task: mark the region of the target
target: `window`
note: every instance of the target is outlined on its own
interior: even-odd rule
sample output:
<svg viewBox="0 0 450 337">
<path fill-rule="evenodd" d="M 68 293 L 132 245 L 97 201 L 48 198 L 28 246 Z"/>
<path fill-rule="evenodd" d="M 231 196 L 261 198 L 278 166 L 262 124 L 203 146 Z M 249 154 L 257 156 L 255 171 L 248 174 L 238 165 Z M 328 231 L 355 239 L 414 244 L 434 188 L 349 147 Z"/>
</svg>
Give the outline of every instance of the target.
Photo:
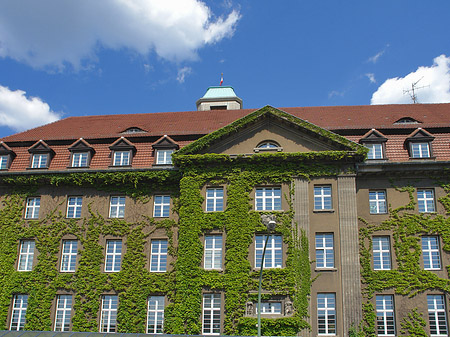
<svg viewBox="0 0 450 337">
<path fill-rule="evenodd" d="M 204 294 L 203 297 L 202 332 L 204 334 L 210 335 L 213 334 L 220 334 L 221 320 L 221 298 L 220 294 Z"/>
<path fill-rule="evenodd" d="M 430 156 L 430 150 L 429 143 L 427 142 L 422 142 L 418 143 L 414 142 L 412 143 L 411 144 L 411 157 L 414 158 L 429 158 Z"/>
<path fill-rule="evenodd" d="M 420 213 L 426 213 L 435 212 L 434 191 L 433 189 L 418 189 L 417 192 L 418 208 Z"/>
<path fill-rule="evenodd" d="M 377 327 L 377 334 L 384 336 L 395 336 L 395 325 L 394 306 L 393 295 L 376 295 L 376 311 L 377 319 L 376 317 Z"/>
<path fill-rule="evenodd" d="M 60 271 L 63 272 L 75 272 L 76 267 L 77 249 L 78 244 L 77 240 L 63 240 Z"/>
<path fill-rule="evenodd" d="M 26 209 L 25 216 L 26 219 L 36 219 L 39 217 L 40 201 L 40 197 L 33 197 L 27 199 Z"/>
<path fill-rule="evenodd" d="M 209 212 L 219 211 L 223 211 L 224 201 L 224 193 L 223 188 L 207 188 L 206 191 L 206 211 Z"/>
<path fill-rule="evenodd" d="M 0 170 L 4 170 L 8 169 L 9 157 L 9 155 L 0 155 Z"/>
<path fill-rule="evenodd" d="M 72 302 L 72 295 L 58 295 L 57 297 L 55 318 L 54 331 L 70 331 L 71 320 Z"/>
<path fill-rule="evenodd" d="M 164 195 L 156 195 L 154 198 L 154 217 L 169 217 L 170 209 L 170 196 Z"/>
<path fill-rule="evenodd" d="M 336 335 L 336 302 L 334 293 L 317 293 L 318 327 L 318 335 Z"/>
<path fill-rule="evenodd" d="M 168 149 L 170 150 L 157 150 L 156 153 L 156 164 L 162 164 L 171 165 L 172 163 L 172 158 L 171 160 L 172 153 L 175 151 L 172 149 Z"/>
<path fill-rule="evenodd" d="M 366 143 L 368 144 L 364 144 L 369 150 L 367 157 L 367 159 L 382 159 L 384 158 L 383 151 L 383 145 L 380 143 Z"/>
<path fill-rule="evenodd" d="M 45 153 L 46 154 L 33 154 L 32 157 L 32 163 L 31 167 L 34 168 L 47 168 L 48 164 L 48 160 L 49 154 Z"/>
<path fill-rule="evenodd" d="M 282 239 L 281 235 L 269 235 L 271 236 L 263 235 L 256 235 L 255 250 L 255 268 L 261 268 L 261 263 L 264 246 L 266 240 L 268 240 L 267 245 L 264 261 L 263 268 L 282 268 Z"/>
<path fill-rule="evenodd" d="M 122 247 L 122 241 L 120 240 L 107 240 L 106 245 L 106 250 L 105 267 L 104 271 L 107 272 L 119 272 L 121 267 Z"/>
<path fill-rule="evenodd" d="M 147 327 L 147 333 L 159 334 L 163 333 L 164 311 L 164 296 L 150 296 L 148 299 Z"/>
<path fill-rule="evenodd" d="M 257 147 L 257 148 L 262 149 L 276 149 L 280 146 L 279 145 L 273 142 L 268 141 L 264 141 L 266 142 L 260 143 Z"/>
<path fill-rule="evenodd" d="M 124 217 L 125 207 L 125 196 L 112 196 L 110 200 L 110 212 L 109 217 L 112 218 L 122 218 Z"/>
<path fill-rule="evenodd" d="M 282 311 L 282 304 L 281 302 L 277 302 L 271 301 L 269 302 L 261 302 L 261 314 L 272 314 L 281 315 Z M 256 313 L 258 313 L 258 304 L 256 304 Z"/>
<path fill-rule="evenodd" d="M 332 210 L 332 206 L 331 185 L 325 185 L 321 186 L 314 186 L 314 209 L 317 210 Z"/>
<path fill-rule="evenodd" d="M 72 155 L 72 167 L 87 167 L 88 165 L 88 161 L 89 153 L 87 152 L 74 152 Z"/>
<path fill-rule="evenodd" d="M 67 218 L 80 218 L 81 216 L 82 202 L 82 197 L 70 197 L 68 198 L 67 211 Z"/>
<path fill-rule="evenodd" d="M 204 269 L 222 269 L 222 235 L 205 235 L 204 262 Z"/>
<path fill-rule="evenodd" d="M 373 250 L 374 270 L 390 270 L 391 268 L 390 246 L 390 242 L 389 237 L 385 236 L 378 236 L 373 238 Z"/>
<path fill-rule="evenodd" d="M 440 253 L 439 246 L 439 238 L 436 236 L 422 236 L 422 250 L 424 265 L 424 270 L 437 270 L 441 269 Z"/>
<path fill-rule="evenodd" d="M 256 188 L 255 199 L 255 209 L 258 210 L 268 211 L 273 210 L 281 210 L 281 187 L 262 187 Z"/>
<path fill-rule="evenodd" d="M 19 259 L 18 264 L 18 271 L 31 271 L 33 267 L 33 263 L 35 247 L 35 241 L 33 240 L 21 240 L 20 243 Z"/>
<path fill-rule="evenodd" d="M 448 336 L 447 322 L 445 304 L 443 295 L 427 295 L 428 314 L 430 327 L 430 332 L 431 336 Z"/>
<path fill-rule="evenodd" d="M 100 325 L 100 332 L 104 332 L 108 333 L 117 331 L 117 319 L 118 299 L 118 295 L 103 295 L 102 298 L 101 322 Z"/>
<path fill-rule="evenodd" d="M 386 200 L 386 191 L 382 190 L 377 190 L 373 191 L 369 191 L 369 201 L 370 213 L 373 214 L 383 214 L 387 213 Z"/>
<path fill-rule="evenodd" d="M 130 165 L 130 151 L 114 151 L 113 160 L 113 166 L 125 166 Z"/>
<path fill-rule="evenodd" d="M 334 242 L 333 233 L 321 233 L 316 235 L 316 268 L 334 268 Z"/>
<path fill-rule="evenodd" d="M 28 301 L 28 295 L 20 294 L 16 295 L 14 295 L 13 300 L 13 305 L 12 309 L 10 326 L 10 330 L 17 330 L 15 331 L 23 330 L 25 325 L 26 313 Z"/>
<path fill-rule="evenodd" d="M 150 270 L 152 272 L 165 272 L 167 269 L 167 252 L 168 242 L 165 238 L 160 240 L 151 240 L 151 247 Z"/>
</svg>

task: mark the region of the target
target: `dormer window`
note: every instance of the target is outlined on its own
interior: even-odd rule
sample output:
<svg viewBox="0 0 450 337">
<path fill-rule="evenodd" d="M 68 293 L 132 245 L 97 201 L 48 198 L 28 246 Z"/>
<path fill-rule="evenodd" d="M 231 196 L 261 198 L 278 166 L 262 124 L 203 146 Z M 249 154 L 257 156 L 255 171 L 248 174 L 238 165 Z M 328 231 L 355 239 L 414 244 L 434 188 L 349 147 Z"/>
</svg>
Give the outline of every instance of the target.
<svg viewBox="0 0 450 337">
<path fill-rule="evenodd" d="M 147 131 L 140 129 L 142 128 L 136 127 L 131 127 L 122 132 L 122 134 L 129 134 L 140 133 L 144 133 Z"/>
<path fill-rule="evenodd" d="M 369 150 L 368 154 L 367 159 L 382 159 L 384 158 L 383 153 L 383 145 L 380 143 L 368 143 L 370 144 L 365 144 L 365 145 Z"/>
<path fill-rule="evenodd" d="M 28 150 L 29 153 L 31 153 L 31 158 L 30 167 L 33 169 L 41 169 L 48 168 L 50 164 L 51 159 L 55 152 L 43 141 L 41 140 L 36 143 L 30 148 Z"/>
<path fill-rule="evenodd" d="M 0 170 L 8 170 L 14 157 L 15 157 L 15 154 L 10 147 L 5 144 L 5 143 L 1 141 L 0 144 Z"/>
<path fill-rule="evenodd" d="M 88 152 L 80 152 L 78 153 L 73 153 L 72 158 L 72 167 L 87 167 L 88 165 L 88 156 L 89 156 Z"/>
<path fill-rule="evenodd" d="M 421 159 L 432 158 L 432 151 L 431 144 L 434 138 L 431 134 L 422 128 L 418 128 L 406 139 L 405 144 L 408 150 L 411 159 Z"/>
<path fill-rule="evenodd" d="M 367 156 L 367 160 L 380 160 L 385 159 L 385 143 L 387 142 L 387 138 L 380 132 L 374 129 L 372 129 L 363 136 L 360 141 L 363 145 L 369 149 Z"/>
<path fill-rule="evenodd" d="M 154 143 L 152 146 L 154 149 L 156 158 L 155 163 L 157 165 L 172 165 L 172 155 L 174 151 L 178 149 L 178 146 L 173 139 L 166 135 L 165 135 Z"/>
<path fill-rule="evenodd" d="M 419 143 L 411 143 L 411 157 L 414 158 L 428 158 L 431 156 L 430 153 L 429 143 L 427 142 L 421 142 Z"/>
<path fill-rule="evenodd" d="M 172 158 L 171 160 L 172 153 L 175 151 L 172 149 L 165 149 L 167 150 L 159 149 L 161 150 L 156 150 L 156 164 L 161 165 L 171 165 L 172 163 Z"/>
<path fill-rule="evenodd" d="M 0 155 L 0 170 L 4 170 L 8 169 L 9 155 Z"/>
<path fill-rule="evenodd" d="M 416 124 L 420 123 L 420 122 L 410 117 L 404 117 L 402 118 L 401 118 L 395 122 L 393 123 L 396 124 Z"/>
<path fill-rule="evenodd" d="M 45 154 L 33 154 L 31 168 L 47 168 L 48 166 L 48 155 L 47 153 Z"/>
<path fill-rule="evenodd" d="M 254 152 L 258 153 L 259 152 L 274 151 L 279 152 L 283 151 L 283 148 L 276 142 L 271 140 L 267 140 L 258 144 L 257 146 L 254 150 Z"/>
<path fill-rule="evenodd" d="M 71 159 L 70 168 L 80 168 L 89 167 L 91 159 L 95 152 L 91 145 L 84 140 L 85 139 L 80 138 L 80 139 L 73 143 L 68 149 L 71 153 Z"/>
<path fill-rule="evenodd" d="M 132 162 L 133 155 L 135 154 L 136 150 L 135 146 L 131 142 L 125 138 L 121 137 L 115 142 L 110 146 L 112 153 L 112 166 L 117 167 L 130 166 Z"/>
<path fill-rule="evenodd" d="M 130 165 L 130 157 L 131 151 L 114 151 L 113 167 L 114 166 L 126 166 Z"/>
</svg>

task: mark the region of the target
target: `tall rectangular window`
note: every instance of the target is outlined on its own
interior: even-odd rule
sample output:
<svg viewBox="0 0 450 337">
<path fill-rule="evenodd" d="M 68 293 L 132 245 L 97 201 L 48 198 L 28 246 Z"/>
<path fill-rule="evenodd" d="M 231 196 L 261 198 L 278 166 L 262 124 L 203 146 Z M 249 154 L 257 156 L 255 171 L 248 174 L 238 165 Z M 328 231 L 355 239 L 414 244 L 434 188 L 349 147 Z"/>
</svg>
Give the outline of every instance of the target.
<svg viewBox="0 0 450 337">
<path fill-rule="evenodd" d="M 104 271 L 107 272 L 119 272 L 121 267 L 122 249 L 122 241 L 120 240 L 107 240 L 106 245 L 106 251 L 105 266 Z"/>
<path fill-rule="evenodd" d="M 267 246 L 265 255 L 264 260 L 263 268 L 282 268 L 282 235 L 256 235 L 255 240 L 255 268 L 261 268 L 261 263 L 263 251 L 266 240 L 267 240 Z"/>
<path fill-rule="evenodd" d="M 125 207 L 125 196 L 111 196 L 110 203 L 110 210 L 109 217 L 112 218 L 122 218 L 124 217 Z"/>
<path fill-rule="evenodd" d="M 164 296 L 149 296 L 148 299 L 147 327 L 147 333 L 155 334 L 159 334 L 163 333 L 164 313 Z"/>
<path fill-rule="evenodd" d="M 223 211 L 224 201 L 224 193 L 223 188 L 207 188 L 206 191 L 206 211 L 209 212 L 219 211 Z"/>
<path fill-rule="evenodd" d="M 113 166 L 126 166 L 130 165 L 130 151 L 114 151 L 113 160 Z"/>
<path fill-rule="evenodd" d="M 316 268 L 334 268 L 334 242 L 333 233 L 317 233 L 316 236 Z"/>
<path fill-rule="evenodd" d="M 377 295 L 376 297 L 377 333 L 380 336 L 395 336 L 395 323 L 394 304 L 393 295 Z"/>
<path fill-rule="evenodd" d="M 33 267 L 33 263 L 35 247 L 35 241 L 33 240 L 21 240 L 20 243 L 20 247 L 18 265 L 18 271 L 31 271 Z"/>
<path fill-rule="evenodd" d="M 412 158 L 428 158 L 430 157 L 430 153 L 429 144 L 428 142 L 423 142 L 425 143 L 411 143 L 411 154 Z"/>
<path fill-rule="evenodd" d="M 202 326 L 202 333 L 206 335 L 216 335 L 220 334 L 221 320 L 221 298 L 220 294 L 203 294 L 203 303 Z"/>
<path fill-rule="evenodd" d="M 256 188 L 255 195 L 255 209 L 258 210 L 268 211 L 275 210 L 281 210 L 281 187 L 262 187 Z"/>
<path fill-rule="evenodd" d="M 390 242 L 389 237 L 385 236 L 374 236 L 373 239 L 373 250 L 374 270 L 391 270 Z"/>
<path fill-rule="evenodd" d="M 441 265 L 439 245 L 439 240 L 438 236 L 422 236 L 421 242 L 422 244 L 422 251 L 424 263 L 424 270 L 437 270 L 441 269 Z"/>
<path fill-rule="evenodd" d="M 156 159 L 156 164 L 167 165 L 173 164 L 172 163 L 172 158 L 171 160 L 172 153 L 175 151 L 172 149 L 168 149 L 170 150 L 157 150 L 156 153 L 157 158 Z"/>
<path fill-rule="evenodd" d="M 434 190 L 432 189 L 419 189 L 417 190 L 417 194 L 418 206 L 419 212 L 424 213 L 435 212 Z"/>
<path fill-rule="evenodd" d="M 67 218 L 79 218 L 81 217 L 82 203 L 82 198 L 81 196 L 79 197 L 70 197 L 68 198 L 67 209 Z"/>
<path fill-rule="evenodd" d="M 204 269 L 222 269 L 222 235 L 207 235 L 205 236 L 204 259 Z"/>
<path fill-rule="evenodd" d="M 63 272 L 75 272 L 76 267 L 77 249 L 78 244 L 77 240 L 63 240 L 62 252 L 61 257 L 61 264 L 60 271 Z"/>
<path fill-rule="evenodd" d="M 154 217 L 169 217 L 170 213 L 170 196 L 166 195 L 155 195 L 154 200 Z"/>
<path fill-rule="evenodd" d="M 32 163 L 31 167 L 34 168 L 47 168 L 48 164 L 48 154 L 33 154 L 32 157 Z"/>
<path fill-rule="evenodd" d="M 150 270 L 152 272 L 167 272 L 167 255 L 168 241 L 165 239 L 161 239 L 159 240 L 151 240 L 151 247 Z"/>
<path fill-rule="evenodd" d="M 36 219 L 39 217 L 40 203 L 40 197 L 30 197 L 32 198 L 27 198 L 26 208 L 25 217 L 27 219 Z"/>
<path fill-rule="evenodd" d="M 318 333 L 320 335 L 336 335 L 336 299 L 334 293 L 318 293 L 317 296 Z"/>
<path fill-rule="evenodd" d="M 89 155 L 88 152 L 74 152 L 72 155 L 72 167 L 87 167 L 88 165 L 88 159 Z"/>
<path fill-rule="evenodd" d="M 382 214 L 387 213 L 386 198 L 386 191 L 382 190 L 373 190 L 369 191 L 369 199 L 370 213 L 373 214 Z"/>
<path fill-rule="evenodd" d="M 447 316 L 445 306 L 444 295 L 427 295 L 428 314 L 430 327 L 430 332 L 431 336 L 448 336 Z"/>
<path fill-rule="evenodd" d="M 317 210 L 328 210 L 332 209 L 332 200 L 331 189 L 331 185 L 317 185 L 319 186 L 314 186 L 314 209 Z"/>
<path fill-rule="evenodd" d="M 117 331 L 117 321 L 118 299 L 118 295 L 102 295 L 102 306 L 101 315 L 100 332 L 104 332 L 109 333 Z"/>
<path fill-rule="evenodd" d="M 0 155 L 0 170 L 4 170 L 8 169 L 9 155 Z"/>
<path fill-rule="evenodd" d="M 26 322 L 26 314 L 28 302 L 28 295 L 24 294 L 18 294 L 13 296 L 13 305 L 12 309 L 10 326 L 10 330 L 14 330 L 16 331 L 23 330 Z"/>
<path fill-rule="evenodd" d="M 369 150 L 367 157 L 367 159 L 383 159 L 383 145 L 380 143 L 366 143 L 368 144 L 364 144 Z"/>
<path fill-rule="evenodd" d="M 71 322 L 72 304 L 72 295 L 57 295 L 56 310 L 54 327 L 54 331 L 70 331 Z"/>
</svg>

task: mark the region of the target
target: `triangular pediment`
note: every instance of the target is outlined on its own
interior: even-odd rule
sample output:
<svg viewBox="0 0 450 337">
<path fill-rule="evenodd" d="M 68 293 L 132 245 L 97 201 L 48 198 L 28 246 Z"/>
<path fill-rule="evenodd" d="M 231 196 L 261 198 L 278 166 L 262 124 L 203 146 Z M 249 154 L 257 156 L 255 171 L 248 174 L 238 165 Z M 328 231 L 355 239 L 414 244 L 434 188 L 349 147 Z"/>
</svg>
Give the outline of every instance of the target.
<svg viewBox="0 0 450 337">
<path fill-rule="evenodd" d="M 13 150 L 5 143 L 2 141 L 0 141 L 0 155 L 13 154 L 14 154 Z"/>
<path fill-rule="evenodd" d="M 429 141 L 434 139 L 434 137 L 432 134 L 425 130 L 421 128 L 418 128 L 407 137 L 408 142 L 409 141 L 413 141 L 415 140 L 419 141 L 424 140 Z"/>
<path fill-rule="evenodd" d="M 134 144 L 124 137 L 121 137 L 118 139 L 109 147 L 110 149 L 115 151 L 119 150 L 131 150 L 136 151 L 136 148 Z"/>
<path fill-rule="evenodd" d="M 345 138 L 285 112 L 270 106 L 266 106 L 216 131 L 201 138 L 178 151 L 179 154 L 198 154 L 213 153 L 235 155 L 274 152 L 286 152 L 290 153 L 328 151 L 358 151 L 362 146 Z"/>
<path fill-rule="evenodd" d="M 371 129 L 373 130 L 368 131 L 360 140 L 361 143 L 372 142 L 386 142 L 387 140 L 387 138 L 382 133 L 375 129 Z"/>
<path fill-rule="evenodd" d="M 29 153 L 54 153 L 54 152 L 47 143 L 42 140 L 39 140 L 39 141 L 32 145 L 28 150 Z"/>
<path fill-rule="evenodd" d="M 82 138 L 80 138 L 71 145 L 68 149 L 69 151 L 74 152 L 84 152 L 82 151 L 91 152 L 95 152 L 92 146 L 86 141 Z"/>
<path fill-rule="evenodd" d="M 166 135 L 164 135 L 164 136 L 160 138 L 154 143 L 153 143 L 152 147 L 156 149 L 178 149 L 179 147 L 177 143 L 170 137 Z"/>
</svg>

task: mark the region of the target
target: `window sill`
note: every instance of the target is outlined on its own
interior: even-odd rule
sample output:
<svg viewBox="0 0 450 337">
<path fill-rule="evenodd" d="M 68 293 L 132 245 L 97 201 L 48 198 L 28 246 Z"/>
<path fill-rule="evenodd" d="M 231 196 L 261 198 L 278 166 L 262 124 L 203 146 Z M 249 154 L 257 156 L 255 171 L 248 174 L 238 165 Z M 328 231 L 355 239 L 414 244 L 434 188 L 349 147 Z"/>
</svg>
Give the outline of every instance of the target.
<svg viewBox="0 0 450 337">
<path fill-rule="evenodd" d="M 314 208 L 313 213 L 333 213 L 336 211 L 333 209 L 315 209 Z"/>
<path fill-rule="evenodd" d="M 35 167 L 37 168 L 32 167 L 28 167 L 27 170 L 47 170 L 50 168 L 46 167 Z"/>
<path fill-rule="evenodd" d="M 315 272 L 337 272 L 338 270 L 338 269 L 334 267 L 332 268 L 315 268 Z"/>
<path fill-rule="evenodd" d="M 370 215 L 385 215 L 389 214 L 386 212 L 380 213 L 382 212 L 374 213 L 370 212 Z"/>
<path fill-rule="evenodd" d="M 409 157 L 409 160 L 414 160 L 423 161 L 430 160 L 434 160 L 437 158 L 434 156 L 430 157 Z"/>
</svg>

